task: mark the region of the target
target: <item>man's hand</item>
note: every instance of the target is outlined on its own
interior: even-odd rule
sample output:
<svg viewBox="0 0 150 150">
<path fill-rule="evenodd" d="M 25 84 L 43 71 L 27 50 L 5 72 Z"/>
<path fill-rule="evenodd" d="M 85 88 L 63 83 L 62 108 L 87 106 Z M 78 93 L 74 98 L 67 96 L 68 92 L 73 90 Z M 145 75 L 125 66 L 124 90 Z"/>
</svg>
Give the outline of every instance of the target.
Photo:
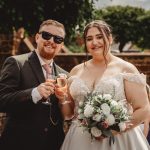
<svg viewBox="0 0 150 150">
<path fill-rule="evenodd" d="M 45 82 L 40 84 L 37 88 L 37 89 L 41 96 L 42 97 L 45 99 L 46 99 L 52 94 L 54 94 L 55 84 L 55 80 L 48 80 Z"/>
</svg>

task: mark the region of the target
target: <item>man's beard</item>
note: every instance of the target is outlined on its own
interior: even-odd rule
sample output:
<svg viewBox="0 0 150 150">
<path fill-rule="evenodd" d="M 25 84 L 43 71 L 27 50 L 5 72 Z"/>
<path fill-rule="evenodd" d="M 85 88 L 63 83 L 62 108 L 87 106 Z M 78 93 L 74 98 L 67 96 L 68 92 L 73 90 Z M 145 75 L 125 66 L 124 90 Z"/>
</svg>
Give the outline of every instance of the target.
<svg viewBox="0 0 150 150">
<path fill-rule="evenodd" d="M 49 60 L 53 58 L 54 57 L 54 53 L 49 53 L 45 52 L 44 48 L 42 48 L 39 53 L 41 54 L 39 55 L 45 59 Z"/>
</svg>

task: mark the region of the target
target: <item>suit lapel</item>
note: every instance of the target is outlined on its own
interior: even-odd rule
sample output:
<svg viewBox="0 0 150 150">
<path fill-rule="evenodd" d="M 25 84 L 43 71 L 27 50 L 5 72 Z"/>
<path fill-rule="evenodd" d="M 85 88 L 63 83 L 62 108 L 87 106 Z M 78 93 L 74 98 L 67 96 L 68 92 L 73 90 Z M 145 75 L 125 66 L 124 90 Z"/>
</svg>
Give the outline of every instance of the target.
<svg viewBox="0 0 150 150">
<path fill-rule="evenodd" d="M 33 51 L 29 57 L 29 62 L 34 73 L 36 78 L 38 79 L 39 83 L 41 83 L 45 81 L 45 79 L 42 69 L 40 62 L 37 55 L 35 51 Z"/>
<path fill-rule="evenodd" d="M 55 76 L 58 76 L 59 75 L 59 71 L 57 66 L 53 61 L 53 71 L 52 71 Z"/>
<path fill-rule="evenodd" d="M 68 75 L 68 72 L 67 72 L 54 63 L 53 64 L 53 73 L 56 77 L 57 76 L 61 73 L 63 73 L 67 75 Z"/>
</svg>

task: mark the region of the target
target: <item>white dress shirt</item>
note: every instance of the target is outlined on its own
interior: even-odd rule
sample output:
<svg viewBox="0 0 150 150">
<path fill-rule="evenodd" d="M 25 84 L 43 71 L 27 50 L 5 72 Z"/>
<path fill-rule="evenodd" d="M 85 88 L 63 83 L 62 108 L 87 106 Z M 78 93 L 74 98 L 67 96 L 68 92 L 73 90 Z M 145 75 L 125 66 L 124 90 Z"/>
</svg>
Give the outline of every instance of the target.
<svg viewBox="0 0 150 150">
<path fill-rule="evenodd" d="M 42 99 L 42 98 L 38 90 L 37 91 L 37 87 L 36 87 L 32 90 L 31 97 L 32 95 L 32 99 L 35 104 L 40 100 Z M 41 64 L 43 73 L 46 79 L 46 72 L 44 68 L 43 67 L 44 64 L 46 64 L 38 53 L 39 52 L 35 51 L 39 59 L 40 63 Z M 50 66 L 52 66 L 53 62 L 53 60 L 50 61 Z"/>
</svg>

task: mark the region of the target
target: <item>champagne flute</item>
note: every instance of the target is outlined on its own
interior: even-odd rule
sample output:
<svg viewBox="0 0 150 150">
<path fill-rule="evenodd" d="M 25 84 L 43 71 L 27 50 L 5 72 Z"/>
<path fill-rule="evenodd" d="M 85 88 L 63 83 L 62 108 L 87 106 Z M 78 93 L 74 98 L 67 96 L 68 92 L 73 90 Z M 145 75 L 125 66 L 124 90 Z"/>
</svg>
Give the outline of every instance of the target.
<svg viewBox="0 0 150 150">
<path fill-rule="evenodd" d="M 56 80 L 59 87 L 62 88 L 66 86 L 67 84 L 67 78 L 66 74 L 61 74 L 63 73 L 59 74 L 59 75 Z"/>
<path fill-rule="evenodd" d="M 51 102 L 50 96 L 49 96 L 46 101 L 45 104 L 49 105 L 50 107 L 50 119 L 51 123 L 55 126 L 58 124 L 58 120 L 54 120 L 54 118 L 52 116 L 52 111 L 53 107 L 52 109 L 53 106 Z M 53 82 L 55 84 L 57 77 L 57 76 L 50 74 L 48 75 L 47 76 L 46 82 Z"/>
<path fill-rule="evenodd" d="M 46 82 L 56 82 L 57 76 L 49 74 L 48 76 L 47 74 Z M 50 101 L 50 96 L 45 100 L 47 101 L 41 103 L 48 105 L 51 105 L 51 101 L 50 103 L 51 99 Z"/>
<path fill-rule="evenodd" d="M 57 84 L 59 87 L 64 93 L 66 93 L 67 86 L 66 88 L 67 84 L 67 75 L 62 73 L 60 74 L 59 75 L 56 80 L 57 82 Z M 67 94 L 64 94 L 64 101 L 66 101 L 66 97 L 67 99 L 66 95 Z"/>
</svg>

